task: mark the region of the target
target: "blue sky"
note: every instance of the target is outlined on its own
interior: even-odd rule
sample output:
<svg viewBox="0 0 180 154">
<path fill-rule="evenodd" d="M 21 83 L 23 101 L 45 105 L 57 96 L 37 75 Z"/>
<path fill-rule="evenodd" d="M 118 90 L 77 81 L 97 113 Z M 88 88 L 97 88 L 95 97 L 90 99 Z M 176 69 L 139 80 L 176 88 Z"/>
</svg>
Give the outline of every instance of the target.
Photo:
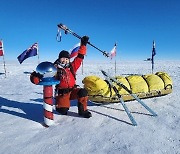
<svg viewBox="0 0 180 154">
<path fill-rule="evenodd" d="M 157 54 L 154 58 L 161 60 L 176 60 L 180 59 L 180 0 L 96 0 L 46 0 L 0 0 L 0 39 L 4 39 L 5 59 L 10 60 L 16 60 L 18 55 L 22 53 L 26 48 L 30 47 L 33 43 L 38 42 L 41 61 L 52 61 L 56 59 L 60 51 L 64 49 L 68 50 L 80 41 L 69 33 L 68 35 L 62 34 L 62 40 L 60 43 L 56 41 L 57 27 L 57 23 L 64 23 L 67 27 L 81 36 L 86 35 L 90 36 L 90 42 L 99 48 L 108 52 L 113 48 L 115 42 L 117 42 L 117 60 L 143 60 L 150 57 L 152 48 L 152 41 L 155 40 Z M 88 53 L 86 59 L 91 60 L 107 60 L 99 51 L 89 46 L 88 45 Z M 35 57 L 27 59 L 29 60 L 33 60 L 37 58 Z"/>
</svg>

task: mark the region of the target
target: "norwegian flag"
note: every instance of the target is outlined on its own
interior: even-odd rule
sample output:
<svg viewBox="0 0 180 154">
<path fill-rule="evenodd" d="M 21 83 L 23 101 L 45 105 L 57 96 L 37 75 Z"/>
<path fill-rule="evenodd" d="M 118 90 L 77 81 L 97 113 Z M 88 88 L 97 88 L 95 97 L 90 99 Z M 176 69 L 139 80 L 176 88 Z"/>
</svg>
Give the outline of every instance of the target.
<svg viewBox="0 0 180 154">
<path fill-rule="evenodd" d="M 4 55 L 3 42 L 4 41 L 0 40 L 0 56 L 3 56 Z"/>
<path fill-rule="evenodd" d="M 116 45 L 117 47 L 116 42 L 113 48 L 110 52 L 110 57 L 111 59 L 116 56 Z"/>
<path fill-rule="evenodd" d="M 30 57 L 38 55 L 38 44 L 36 43 L 34 43 L 30 48 L 25 50 L 22 54 L 20 54 L 17 58 L 20 64 L 26 59 Z"/>
</svg>

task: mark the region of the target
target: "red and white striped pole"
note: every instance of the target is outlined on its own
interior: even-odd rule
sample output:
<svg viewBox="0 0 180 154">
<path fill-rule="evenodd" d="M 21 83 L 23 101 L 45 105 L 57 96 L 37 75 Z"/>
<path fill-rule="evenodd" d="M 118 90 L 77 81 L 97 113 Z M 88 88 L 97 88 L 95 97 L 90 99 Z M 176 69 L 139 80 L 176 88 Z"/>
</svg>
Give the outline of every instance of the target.
<svg viewBox="0 0 180 154">
<path fill-rule="evenodd" d="M 47 126 L 53 125 L 54 123 L 53 108 L 53 90 L 52 85 L 46 86 L 44 84 L 43 89 L 43 94 L 44 102 L 43 106 L 44 110 L 44 124 Z"/>
<path fill-rule="evenodd" d="M 44 104 L 43 102 L 44 114 L 44 126 L 47 127 L 54 124 L 53 107 L 53 85 L 59 84 L 61 82 L 57 80 L 54 77 L 57 71 L 57 69 L 55 68 L 53 63 L 49 62 L 41 62 L 36 68 L 36 72 L 43 76 L 40 80 L 38 84 L 36 85 L 43 85 L 43 96 Z"/>
</svg>

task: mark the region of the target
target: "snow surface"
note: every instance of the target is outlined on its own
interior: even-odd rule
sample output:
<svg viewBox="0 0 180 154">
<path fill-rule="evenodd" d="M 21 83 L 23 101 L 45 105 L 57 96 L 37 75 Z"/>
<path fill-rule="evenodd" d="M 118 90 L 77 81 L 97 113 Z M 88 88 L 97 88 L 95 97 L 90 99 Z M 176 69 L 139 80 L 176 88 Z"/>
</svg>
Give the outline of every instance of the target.
<svg viewBox="0 0 180 154">
<path fill-rule="evenodd" d="M 43 100 L 42 96 L 43 92 L 43 87 L 34 85 L 30 82 L 29 77 L 30 73 L 36 68 L 37 63 L 26 63 L 20 64 L 13 62 L 7 62 L 6 66 L 7 72 L 7 77 L 5 78 L 4 73 L 3 64 L 0 65 L 0 146 L 0 154 L 37 154 L 41 153 L 64 154 L 88 154 L 92 153 L 103 154 L 163 154 L 180 154 L 180 99 L 180 61 L 157 61 L 155 64 L 155 72 L 160 71 L 166 72 L 173 78 L 173 92 L 165 96 L 142 100 L 159 115 L 157 117 L 153 117 L 136 101 L 126 102 L 127 105 L 135 119 L 138 125 L 133 127 L 121 104 L 118 103 L 98 106 L 91 102 L 88 103 L 88 108 L 92 113 L 92 117 L 89 119 L 79 117 L 77 113 L 76 101 L 72 101 L 71 107 L 68 116 L 60 115 L 54 110 L 54 118 L 55 124 L 46 129 L 42 124 L 43 122 Z M 102 68 L 113 76 L 114 74 L 114 64 L 105 62 L 98 63 L 84 61 L 83 74 L 80 67 L 77 77 L 77 84 L 83 86 L 82 80 L 85 76 L 92 75 L 103 77 L 100 71 Z M 117 63 L 117 71 L 116 75 L 141 74 L 147 74 L 151 73 L 151 66 L 150 62 L 140 61 L 125 61 Z"/>
</svg>

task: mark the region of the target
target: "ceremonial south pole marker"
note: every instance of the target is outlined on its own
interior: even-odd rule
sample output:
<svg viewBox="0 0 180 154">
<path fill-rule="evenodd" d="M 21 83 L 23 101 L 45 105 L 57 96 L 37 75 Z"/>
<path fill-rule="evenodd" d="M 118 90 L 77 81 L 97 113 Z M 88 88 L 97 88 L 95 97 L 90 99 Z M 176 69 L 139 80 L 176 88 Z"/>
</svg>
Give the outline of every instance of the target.
<svg viewBox="0 0 180 154">
<path fill-rule="evenodd" d="M 44 104 L 43 102 L 44 114 L 44 125 L 47 127 L 54 124 L 53 107 L 53 85 L 59 84 L 61 82 L 54 78 L 55 73 L 56 75 L 57 70 L 54 66 L 53 63 L 49 62 L 41 62 L 36 68 L 36 72 L 37 72 L 44 76 L 43 77 L 41 80 L 38 85 L 42 85 L 43 87 L 43 96 Z"/>
</svg>

